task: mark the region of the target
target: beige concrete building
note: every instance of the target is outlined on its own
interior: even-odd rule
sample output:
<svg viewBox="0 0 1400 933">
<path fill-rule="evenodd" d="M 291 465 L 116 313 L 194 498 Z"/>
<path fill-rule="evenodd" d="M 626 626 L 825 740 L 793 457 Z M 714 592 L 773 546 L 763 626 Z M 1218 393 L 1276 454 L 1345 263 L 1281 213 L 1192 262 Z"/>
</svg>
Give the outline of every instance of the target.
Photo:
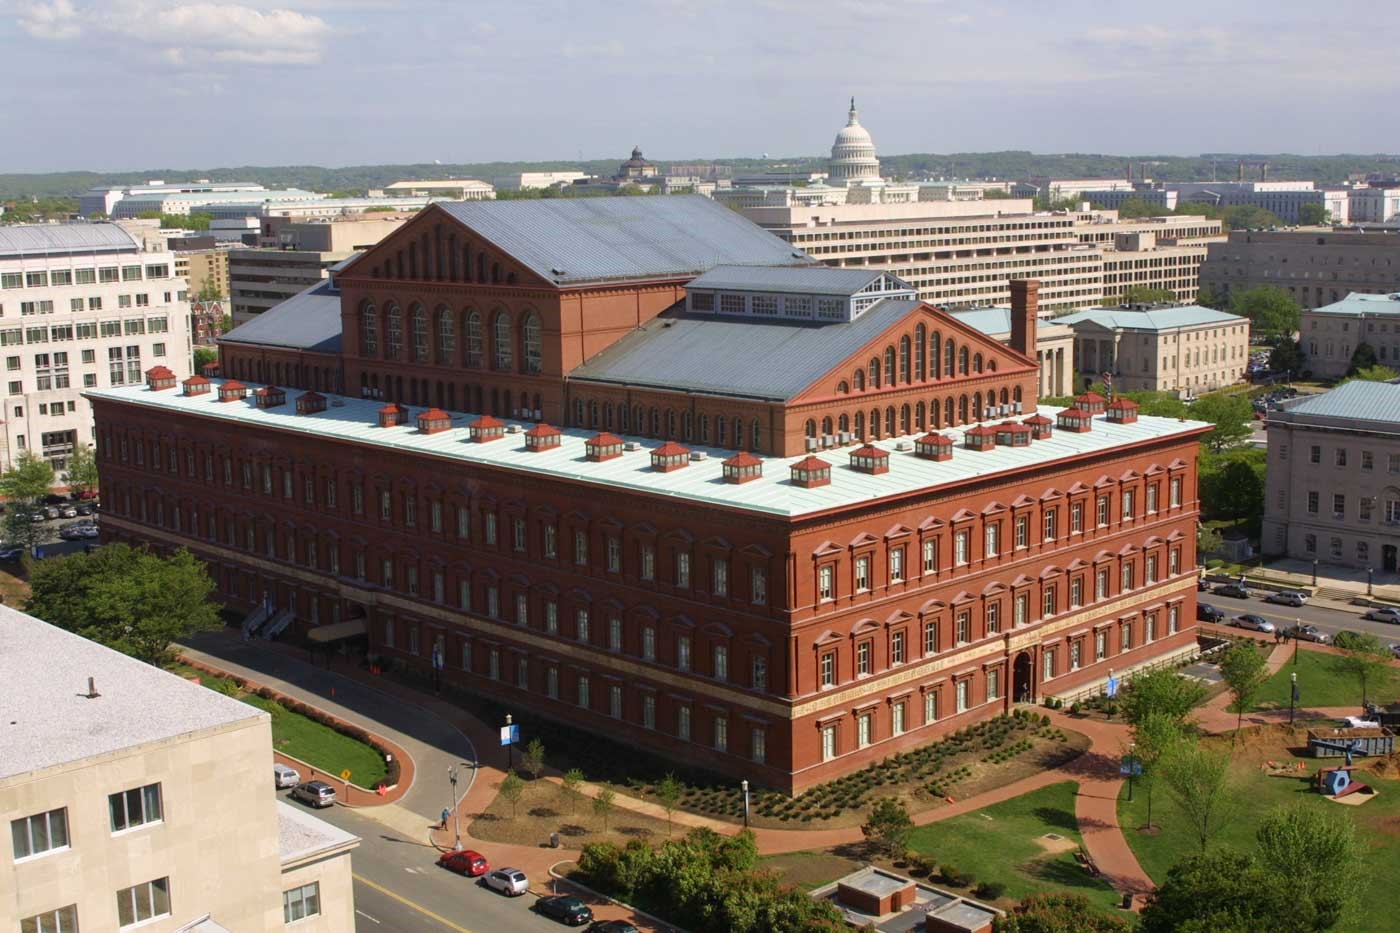
<svg viewBox="0 0 1400 933">
<path fill-rule="evenodd" d="M 1282 231 L 1231 231 L 1227 241 L 1209 245 L 1207 261 L 1201 267 L 1201 284 L 1222 297 L 1260 285 L 1273 285 L 1286 289 L 1305 310 L 1342 301 L 1350 292 L 1385 294 L 1400 291 L 1400 235 L 1318 227 Z"/>
<path fill-rule="evenodd" d="M 1353 381 L 1328 393 L 1299 399 L 1271 414 L 1268 423 L 1268 461 L 1265 509 L 1261 546 L 1264 553 L 1374 570 L 1379 574 L 1395 575 L 1400 547 L 1400 385 Z"/>
<path fill-rule="evenodd" d="M 191 930 L 254 933 L 291 928 L 310 933 L 341 933 L 355 928 L 349 856 L 358 839 L 277 799 L 273 785 L 269 714 L 0 605 L 0 679 L 5 685 L 5 739 L 0 761 L 0 818 L 9 828 L 9 852 L 0 857 L 0 929 L 34 933 L 140 929 L 157 933 Z"/>
<path fill-rule="evenodd" d="M 1197 306 L 1139 309 L 1125 307 L 1093 309 L 1056 318 L 1054 323 L 1070 326 L 1075 334 L 1075 357 L 1082 373 L 1093 377 L 1110 372 L 1116 389 L 1127 391 L 1168 391 L 1187 396 L 1243 381 L 1249 358 L 1249 325 L 1244 317 Z"/>
<path fill-rule="evenodd" d="M 184 278 L 188 286 L 189 295 L 197 297 L 203 294 L 206 285 L 211 285 L 219 299 L 229 295 L 229 272 L 228 251 L 225 247 L 184 251 L 174 251 L 176 275 Z"/>
<path fill-rule="evenodd" d="M 1036 357 L 1041 369 L 1037 390 L 1038 396 L 1061 396 L 1074 394 L 1073 382 L 1075 369 L 1073 329 L 1053 319 L 1039 318 L 1036 331 Z M 952 316 L 1004 344 L 1011 344 L 1011 308 L 998 307 L 950 312 Z"/>
<path fill-rule="evenodd" d="M 264 217 L 260 233 L 261 248 L 236 250 L 229 255 L 230 306 L 235 325 L 242 324 L 275 305 L 295 296 L 325 278 L 332 267 L 358 252 L 373 246 L 412 217 L 413 213 L 372 213 L 332 218 L 303 219 L 279 217 Z"/>
<path fill-rule="evenodd" d="M 1340 301 L 1303 312 L 1300 321 L 1300 341 L 1309 370 L 1316 379 L 1336 379 L 1347 375 L 1354 352 L 1361 343 L 1368 343 L 1375 352 L 1378 361 L 1393 368 L 1400 368 L 1400 294 L 1373 294 L 1351 293 Z"/>
<path fill-rule="evenodd" d="M 397 181 L 385 187 L 384 192 L 391 196 L 433 196 L 464 200 L 482 200 L 495 198 L 495 189 L 489 182 L 473 179 L 450 179 L 446 180 L 411 180 Z"/>
</svg>

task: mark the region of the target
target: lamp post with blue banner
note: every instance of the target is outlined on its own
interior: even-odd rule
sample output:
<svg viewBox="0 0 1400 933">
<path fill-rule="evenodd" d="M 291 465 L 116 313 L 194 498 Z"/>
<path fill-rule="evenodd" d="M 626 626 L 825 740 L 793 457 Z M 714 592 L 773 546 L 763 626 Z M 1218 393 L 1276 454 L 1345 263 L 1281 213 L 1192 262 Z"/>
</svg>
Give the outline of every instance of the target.
<svg viewBox="0 0 1400 933">
<path fill-rule="evenodd" d="M 1142 774 L 1142 766 L 1135 753 L 1135 743 L 1130 742 L 1128 754 L 1122 761 L 1120 765 L 1120 774 L 1126 775 L 1128 779 L 1128 788 L 1127 801 L 1131 802 L 1133 798 L 1134 776 Z"/>
<path fill-rule="evenodd" d="M 512 715 L 508 713 L 505 717 L 505 725 L 500 728 L 500 744 L 508 748 L 508 770 L 513 770 L 513 746 L 519 742 L 519 726 L 512 723 Z"/>
</svg>

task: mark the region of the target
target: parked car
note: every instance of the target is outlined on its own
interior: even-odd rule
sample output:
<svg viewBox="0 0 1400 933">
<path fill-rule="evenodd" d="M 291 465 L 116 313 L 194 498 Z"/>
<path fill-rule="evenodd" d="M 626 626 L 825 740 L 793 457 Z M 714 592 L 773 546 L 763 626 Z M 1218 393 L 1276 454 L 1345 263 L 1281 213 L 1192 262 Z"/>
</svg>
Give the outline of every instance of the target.
<svg viewBox="0 0 1400 933">
<path fill-rule="evenodd" d="M 61 505 L 67 501 L 65 497 L 61 495 L 51 493 L 44 496 L 44 504 L 47 506 Z"/>
<path fill-rule="evenodd" d="M 16 547 L 10 547 L 0 551 L 0 561 L 7 562 L 17 562 L 21 560 L 25 552 L 24 548 Z"/>
<path fill-rule="evenodd" d="M 1241 614 L 1231 619 L 1231 624 L 1237 627 L 1265 633 L 1272 633 L 1276 631 L 1273 623 L 1257 615 L 1251 614 Z"/>
<path fill-rule="evenodd" d="M 620 920 L 605 920 L 594 922 L 585 933 L 640 933 L 637 927 L 630 923 Z"/>
<path fill-rule="evenodd" d="M 61 517 L 66 518 L 76 518 L 78 515 L 76 508 L 70 505 L 59 507 Z"/>
<path fill-rule="evenodd" d="M 297 785 L 292 791 L 290 796 L 315 808 L 323 808 L 331 806 L 336 802 L 336 794 L 334 788 L 322 781 L 309 781 Z"/>
<path fill-rule="evenodd" d="M 1363 615 L 1363 619 L 1381 621 L 1393 624 L 1400 624 L 1400 609 L 1388 607 L 1378 607 L 1370 610 Z"/>
<path fill-rule="evenodd" d="M 1208 592 L 1210 589 L 1210 584 L 1206 581 L 1204 577 L 1199 577 L 1197 581 L 1197 592 Z"/>
<path fill-rule="evenodd" d="M 275 788 L 279 790 L 296 787 L 300 782 L 300 774 L 295 768 L 275 761 L 273 766 L 275 782 Z"/>
<path fill-rule="evenodd" d="M 1329 644 L 1331 638 L 1312 624 L 1295 624 L 1284 629 L 1283 634 L 1289 638 L 1321 644 Z"/>
<path fill-rule="evenodd" d="M 87 502 L 82 502 L 74 508 L 78 516 L 90 516 L 94 514 L 94 509 L 93 505 Z"/>
<path fill-rule="evenodd" d="M 46 516 L 41 512 L 36 512 L 31 515 L 31 522 L 36 524 L 46 521 Z"/>
<path fill-rule="evenodd" d="M 1400 643 L 1389 643 L 1388 649 L 1391 654 L 1398 659 L 1400 659 Z"/>
<path fill-rule="evenodd" d="M 485 874 L 489 869 L 489 865 L 484 856 L 474 850 L 456 850 L 443 853 L 437 861 L 437 865 L 459 874 L 471 877 L 475 877 Z"/>
<path fill-rule="evenodd" d="M 1265 597 L 1265 602 L 1285 605 L 1293 607 L 1300 607 L 1306 604 L 1309 594 L 1294 590 L 1285 590 L 1272 593 Z"/>
<path fill-rule="evenodd" d="M 593 921 L 593 915 L 590 907 L 577 897 L 568 895 L 554 895 L 540 898 L 534 906 L 539 913 L 571 926 L 579 926 Z"/>
<path fill-rule="evenodd" d="M 485 875 L 483 880 L 487 887 L 509 896 L 518 896 L 528 892 L 528 879 L 522 871 L 512 868 L 505 868 L 492 871 Z"/>
<path fill-rule="evenodd" d="M 60 509 L 55 506 L 47 506 L 42 511 L 45 520 L 50 520 L 59 518 L 61 514 Z"/>
<path fill-rule="evenodd" d="M 1222 610 L 1209 604 L 1203 603 L 1198 603 L 1196 615 L 1198 621 L 1203 621 L 1215 623 L 1224 623 L 1227 619 L 1227 614 Z"/>
<path fill-rule="evenodd" d="M 1251 594 L 1250 590 L 1242 584 L 1238 583 L 1227 583 L 1216 585 L 1212 592 L 1216 595 L 1220 595 L 1238 598 L 1249 598 Z"/>
</svg>

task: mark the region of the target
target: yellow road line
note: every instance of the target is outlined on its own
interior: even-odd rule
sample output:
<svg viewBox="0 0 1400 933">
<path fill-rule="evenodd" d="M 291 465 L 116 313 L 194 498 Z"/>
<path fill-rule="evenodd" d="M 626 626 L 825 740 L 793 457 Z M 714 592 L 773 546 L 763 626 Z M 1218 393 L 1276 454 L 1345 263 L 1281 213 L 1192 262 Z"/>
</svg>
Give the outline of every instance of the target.
<svg viewBox="0 0 1400 933">
<path fill-rule="evenodd" d="M 442 924 L 448 928 L 459 933 L 472 933 L 472 931 L 453 922 L 401 895 L 356 873 L 352 873 L 353 879 L 358 882 L 364 884 L 414 910 Z"/>
</svg>

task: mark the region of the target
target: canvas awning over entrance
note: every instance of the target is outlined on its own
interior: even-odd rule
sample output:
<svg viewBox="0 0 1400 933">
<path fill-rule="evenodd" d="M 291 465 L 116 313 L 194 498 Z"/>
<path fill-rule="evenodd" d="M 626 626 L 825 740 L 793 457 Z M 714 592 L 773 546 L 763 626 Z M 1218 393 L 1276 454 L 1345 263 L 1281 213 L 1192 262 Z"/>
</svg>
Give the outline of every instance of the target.
<svg viewBox="0 0 1400 933">
<path fill-rule="evenodd" d="M 366 628 L 365 619 L 356 619 L 340 623 L 312 628 L 308 633 L 308 639 L 314 642 L 327 643 L 344 640 L 365 634 Z"/>
</svg>

